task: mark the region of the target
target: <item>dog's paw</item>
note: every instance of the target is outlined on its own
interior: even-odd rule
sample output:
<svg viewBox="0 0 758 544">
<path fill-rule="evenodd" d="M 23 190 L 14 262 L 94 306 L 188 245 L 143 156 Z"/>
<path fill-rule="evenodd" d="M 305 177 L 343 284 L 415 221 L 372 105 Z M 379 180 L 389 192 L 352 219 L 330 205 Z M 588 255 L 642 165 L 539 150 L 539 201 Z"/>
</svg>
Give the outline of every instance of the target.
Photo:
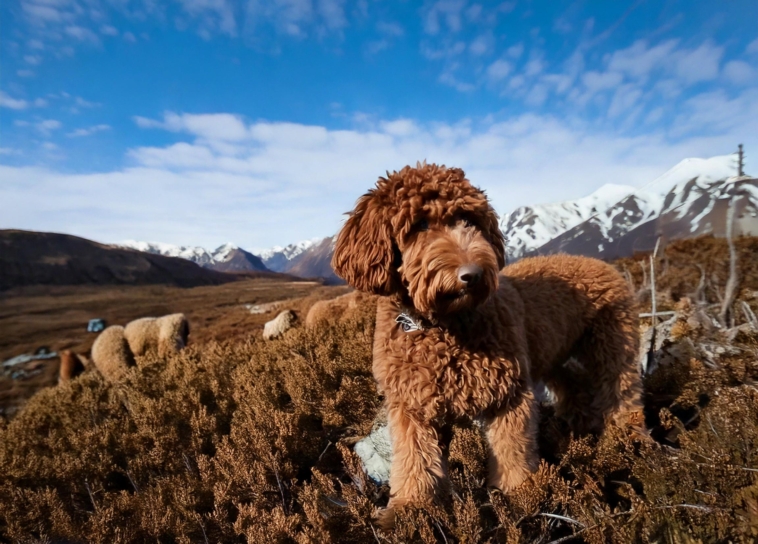
<svg viewBox="0 0 758 544">
<path fill-rule="evenodd" d="M 373 519 L 376 526 L 383 530 L 388 531 L 393 529 L 395 525 L 395 511 L 394 507 L 388 507 L 376 509 L 373 514 Z"/>
</svg>

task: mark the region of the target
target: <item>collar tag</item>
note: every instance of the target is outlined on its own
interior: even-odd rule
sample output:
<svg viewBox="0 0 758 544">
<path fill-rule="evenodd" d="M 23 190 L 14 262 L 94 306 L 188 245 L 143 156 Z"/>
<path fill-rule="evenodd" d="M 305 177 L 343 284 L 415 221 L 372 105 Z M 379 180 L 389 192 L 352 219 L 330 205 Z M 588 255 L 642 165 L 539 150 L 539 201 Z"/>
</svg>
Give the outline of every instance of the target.
<svg viewBox="0 0 758 544">
<path fill-rule="evenodd" d="M 422 328 L 420 324 L 415 321 L 412 317 L 407 314 L 403 312 L 399 314 L 395 321 L 400 325 L 404 332 L 408 333 L 414 331 L 421 330 Z"/>
</svg>

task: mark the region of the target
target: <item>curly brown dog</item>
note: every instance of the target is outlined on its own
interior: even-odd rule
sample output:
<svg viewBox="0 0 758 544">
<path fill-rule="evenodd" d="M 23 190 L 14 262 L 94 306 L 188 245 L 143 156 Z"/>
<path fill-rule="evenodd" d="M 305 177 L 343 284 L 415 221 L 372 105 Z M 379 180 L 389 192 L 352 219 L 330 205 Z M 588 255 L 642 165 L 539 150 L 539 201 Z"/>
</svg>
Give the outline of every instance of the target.
<svg viewBox="0 0 758 544">
<path fill-rule="evenodd" d="M 496 215 L 483 192 L 470 184 L 462 170 L 429 164 L 421 164 L 381 177 L 374 188 L 360 198 L 337 238 L 332 268 L 354 288 L 380 295 L 373 352 L 373 371 L 386 404 L 393 449 L 390 483 L 391 499 L 380 520 L 386 526 L 394 522 L 394 509 L 407 503 L 431 500 L 446 484 L 446 464 L 440 442 L 441 426 L 464 416 L 480 419 L 490 448 L 489 485 L 507 492 L 522 483 L 537 467 L 537 411 L 531 382 L 544 381 L 558 397 L 556 408 L 577 433 L 601 432 L 607 420 L 639 425 L 641 383 L 636 361 L 638 335 L 632 295 L 623 278 L 610 266 L 598 260 L 564 255 L 526 259 L 504 269 L 504 241 Z"/>
</svg>

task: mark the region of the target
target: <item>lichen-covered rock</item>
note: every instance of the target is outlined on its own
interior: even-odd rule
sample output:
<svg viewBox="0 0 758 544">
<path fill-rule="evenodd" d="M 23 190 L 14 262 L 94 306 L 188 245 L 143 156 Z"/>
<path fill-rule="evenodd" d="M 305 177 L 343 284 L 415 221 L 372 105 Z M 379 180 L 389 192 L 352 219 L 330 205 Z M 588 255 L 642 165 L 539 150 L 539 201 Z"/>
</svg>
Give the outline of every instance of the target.
<svg viewBox="0 0 758 544">
<path fill-rule="evenodd" d="M 357 442 L 354 447 L 354 451 L 360 458 L 367 475 L 375 482 L 379 484 L 385 484 L 389 482 L 392 453 L 391 439 L 387 422 L 385 417 L 380 414 L 375 421 L 372 429 L 369 435 Z"/>
</svg>

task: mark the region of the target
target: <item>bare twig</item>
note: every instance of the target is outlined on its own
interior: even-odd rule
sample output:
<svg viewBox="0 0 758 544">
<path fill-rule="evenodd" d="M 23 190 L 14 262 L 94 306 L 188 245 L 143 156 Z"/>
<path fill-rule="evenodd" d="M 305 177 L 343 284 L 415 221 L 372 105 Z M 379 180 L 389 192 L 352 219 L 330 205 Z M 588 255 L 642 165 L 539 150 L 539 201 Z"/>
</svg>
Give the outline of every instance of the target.
<svg viewBox="0 0 758 544">
<path fill-rule="evenodd" d="M 719 315 L 719 318 L 723 326 L 729 326 L 728 321 L 733 321 L 731 309 L 736 293 L 738 280 L 737 263 L 738 258 L 733 238 L 733 228 L 735 208 L 734 198 L 732 197 L 729 201 L 726 220 L 726 236 L 728 244 L 730 257 L 730 268 L 729 277 L 726 284 L 724 297 Z"/>
<path fill-rule="evenodd" d="M 326 446 L 320 455 L 317 461 L 317 463 L 321 461 L 322 458 L 325 454 L 328 449 L 332 444 L 329 440 Z"/>
<path fill-rule="evenodd" d="M 135 491 L 135 492 L 139 492 L 139 488 L 138 487 L 134 481 L 131 474 L 129 470 L 126 470 L 126 474 L 131 484 Z"/>
<path fill-rule="evenodd" d="M 753 311 L 747 302 L 743 300 L 741 303 L 742 309 L 747 321 L 750 325 L 753 330 L 758 330 L 758 319 Z"/>
<path fill-rule="evenodd" d="M 548 517 L 568 522 L 586 528 L 586 525 L 578 521 L 568 517 L 560 515 L 548 513 L 539 513 L 540 516 Z"/>
<path fill-rule="evenodd" d="M 676 315 L 676 311 L 663 311 L 661 312 L 656 312 L 655 314 L 651 313 L 640 313 L 639 316 L 641 318 L 657 316 L 671 316 Z"/>
<path fill-rule="evenodd" d="M 209 543 L 205 529 L 203 524 L 202 521 L 198 520 L 198 522 L 201 528 L 204 538 L 204 540 L 205 544 L 209 544 Z"/>
<path fill-rule="evenodd" d="M 448 541 L 444 532 L 438 520 L 434 518 L 434 522 L 440 533 L 445 543 L 448 544 Z"/>
<path fill-rule="evenodd" d="M 84 482 L 86 488 L 88 492 L 89 497 L 93 506 L 94 510 L 97 511 L 97 507 L 89 484 L 86 478 Z"/>
<path fill-rule="evenodd" d="M 276 463 L 273 463 L 273 468 L 277 482 L 279 488 L 285 515 L 289 515 L 288 509 L 286 503 L 283 486 L 276 467 Z"/>
<path fill-rule="evenodd" d="M 705 270 L 700 264 L 696 264 L 697 268 L 699 269 L 701 274 L 699 283 L 697 288 L 694 294 L 694 300 L 697 302 L 705 302 L 705 297 L 706 277 Z"/>
</svg>

